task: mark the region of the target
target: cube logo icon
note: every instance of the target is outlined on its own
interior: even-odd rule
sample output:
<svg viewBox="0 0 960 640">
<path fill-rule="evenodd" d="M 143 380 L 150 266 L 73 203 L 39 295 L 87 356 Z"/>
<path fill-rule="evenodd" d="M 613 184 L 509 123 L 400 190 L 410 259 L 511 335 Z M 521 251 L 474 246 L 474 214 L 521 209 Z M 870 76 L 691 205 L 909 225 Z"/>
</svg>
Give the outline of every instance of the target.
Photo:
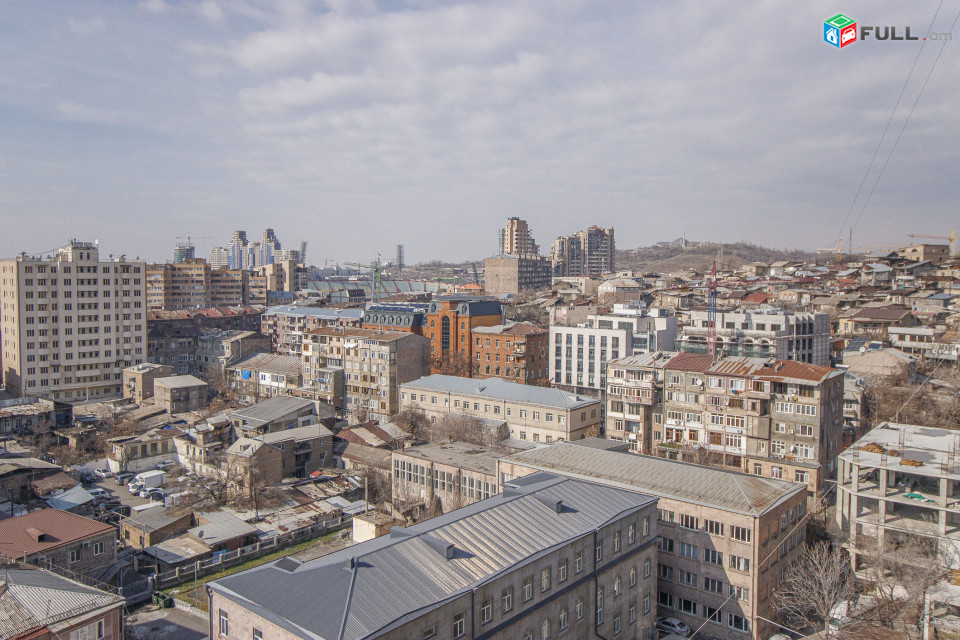
<svg viewBox="0 0 960 640">
<path fill-rule="evenodd" d="M 843 14 L 838 14 L 833 17 L 825 21 L 823 38 L 826 43 L 838 48 L 842 48 L 856 42 L 857 38 L 857 26 L 855 20 Z"/>
</svg>

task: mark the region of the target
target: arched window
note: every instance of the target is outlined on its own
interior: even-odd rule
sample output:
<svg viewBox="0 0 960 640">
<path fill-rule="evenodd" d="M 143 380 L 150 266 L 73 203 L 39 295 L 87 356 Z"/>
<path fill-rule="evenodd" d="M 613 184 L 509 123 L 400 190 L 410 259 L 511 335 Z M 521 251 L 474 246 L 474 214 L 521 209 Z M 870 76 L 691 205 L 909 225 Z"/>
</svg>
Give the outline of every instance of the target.
<svg viewBox="0 0 960 640">
<path fill-rule="evenodd" d="M 582 598 L 578 598 L 575 605 L 575 617 L 579 622 L 583 617 L 583 612 L 584 606 Z"/>
<path fill-rule="evenodd" d="M 622 578 L 618 575 L 615 580 L 614 585 L 614 597 L 621 595 L 622 589 Z"/>
<path fill-rule="evenodd" d="M 550 636 L 550 621 L 547 619 L 542 622 L 541 629 L 541 640 L 549 640 Z"/>
<path fill-rule="evenodd" d="M 637 572 L 636 567 L 632 567 L 629 574 L 630 586 L 632 587 L 637 584 Z"/>
<path fill-rule="evenodd" d="M 559 630 L 562 631 L 566 629 L 568 625 L 568 611 L 565 607 L 561 609 L 559 616 Z"/>
</svg>

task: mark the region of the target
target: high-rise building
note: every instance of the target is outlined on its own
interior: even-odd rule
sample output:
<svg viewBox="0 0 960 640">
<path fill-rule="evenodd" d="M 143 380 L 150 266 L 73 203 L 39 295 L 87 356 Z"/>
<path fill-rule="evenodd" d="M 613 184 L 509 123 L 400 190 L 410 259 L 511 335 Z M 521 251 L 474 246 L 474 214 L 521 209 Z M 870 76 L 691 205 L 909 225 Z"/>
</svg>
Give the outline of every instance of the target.
<svg viewBox="0 0 960 640">
<path fill-rule="evenodd" d="M 234 269 L 241 269 L 251 267 L 247 263 L 247 251 L 248 243 L 245 231 L 239 230 L 234 232 L 228 247 L 229 268 Z"/>
<path fill-rule="evenodd" d="M 263 266 L 271 264 L 277 259 L 276 255 L 281 249 L 281 245 L 272 228 L 266 228 L 263 233 L 262 239 L 253 242 L 249 242 L 245 231 L 241 230 L 235 231 L 227 248 L 229 265 L 230 269 L 243 269 L 250 270 Z M 299 260 L 300 256 L 293 257 L 288 254 L 285 258 Z"/>
<path fill-rule="evenodd" d="M 499 231 L 499 248 L 498 253 L 519 256 L 539 256 L 539 247 L 534 240 L 527 222 L 517 217 L 512 217 L 507 220 L 507 225 Z"/>
<path fill-rule="evenodd" d="M 17 258 L 0 261 L 0 295 L 3 344 L 2 365 L 6 390 L 17 395 L 41 395 L 69 402 L 119 397 L 122 393 L 122 369 L 146 360 L 146 264 L 141 261 L 128 261 L 125 256 L 101 262 L 97 244 L 72 240 L 47 259 L 20 254 Z"/>
<path fill-rule="evenodd" d="M 615 252 L 614 229 L 592 226 L 587 229 L 566 237 L 558 237 L 554 243 L 551 255 L 554 277 L 571 277 L 582 276 L 599 277 L 602 273 L 615 271 Z"/>
<path fill-rule="evenodd" d="M 550 261 L 546 258 L 538 256 L 522 256 L 507 254 L 502 254 L 484 259 L 484 289 L 487 294 L 498 296 L 503 295 L 515 295 L 521 291 L 549 287 L 552 282 L 552 271 Z"/>
<path fill-rule="evenodd" d="M 195 258 L 195 246 L 189 239 L 185 242 L 178 242 L 174 250 L 173 261 L 175 264 L 179 264 L 187 260 Z"/>
<path fill-rule="evenodd" d="M 228 249 L 224 247 L 214 247 L 210 253 L 208 261 L 212 269 L 229 268 L 230 264 L 230 253 Z"/>
</svg>

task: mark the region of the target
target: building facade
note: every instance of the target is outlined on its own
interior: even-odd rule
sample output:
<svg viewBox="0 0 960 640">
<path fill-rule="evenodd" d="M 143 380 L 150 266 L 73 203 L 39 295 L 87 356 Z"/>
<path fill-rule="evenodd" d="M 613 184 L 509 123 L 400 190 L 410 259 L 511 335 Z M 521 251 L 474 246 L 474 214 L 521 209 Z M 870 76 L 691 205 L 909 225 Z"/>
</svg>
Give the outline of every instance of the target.
<svg viewBox="0 0 960 640">
<path fill-rule="evenodd" d="M 453 295 L 435 297 L 431 304 L 425 318 L 424 336 L 430 339 L 430 353 L 435 373 L 448 368 L 464 369 L 467 376 L 471 370 L 474 357 L 471 335 L 474 328 L 482 326 L 494 326 L 502 323 L 502 308 L 500 302 L 492 299 Z"/>
<path fill-rule="evenodd" d="M 512 217 L 507 220 L 506 226 L 499 231 L 498 253 L 516 256 L 539 256 L 539 248 L 533 237 L 527 222 L 517 217 Z"/>
<path fill-rule="evenodd" d="M 552 248 L 551 259 L 554 276 L 562 277 L 573 276 L 587 276 L 598 278 L 601 274 L 616 271 L 614 229 L 591 226 L 587 230 L 578 232 L 570 236 L 557 238 Z"/>
<path fill-rule="evenodd" d="M 658 498 L 657 530 L 659 551 L 649 571 L 657 580 L 651 590 L 652 606 L 660 616 L 677 618 L 705 636 L 722 640 L 767 639 L 779 629 L 763 620 L 777 618 L 772 596 L 781 572 L 799 557 L 805 535 L 806 492 L 800 484 L 662 459 L 577 446 L 572 443 L 561 443 L 500 458 L 497 472 L 504 486 L 533 473 L 546 472 L 632 490 Z"/>
<path fill-rule="evenodd" d="M 273 352 L 283 355 L 301 356 L 303 352 L 303 336 L 306 331 L 326 326 L 342 326 L 359 327 L 364 314 L 361 310 L 319 307 L 300 307 L 284 305 L 268 308 L 261 316 L 261 333 L 270 338 Z"/>
<path fill-rule="evenodd" d="M 116 546 L 117 532 L 114 526 L 96 521 L 70 512 L 47 508 L 0 521 L 0 537 L 4 542 L 0 551 L 0 556 L 13 561 L 18 560 L 46 568 L 55 568 L 98 579 L 116 562 Z"/>
<path fill-rule="evenodd" d="M 42 395 L 49 398 L 71 402 L 117 398 L 122 395 L 122 370 L 146 360 L 146 306 L 145 263 L 121 257 L 101 262 L 97 244 L 72 240 L 47 260 L 22 254 L 15 259 L 0 261 L 0 302 L 2 309 L 0 328 L 3 338 L 2 365 L 6 390 L 16 395 Z"/>
<path fill-rule="evenodd" d="M 474 346 L 474 364 L 473 375 L 477 378 L 499 377 L 505 380 L 522 384 L 539 384 L 548 380 L 549 366 L 547 355 L 549 332 L 525 321 L 489 327 L 479 327 L 473 330 L 472 335 Z"/>
<path fill-rule="evenodd" d="M 515 295 L 522 291 L 540 289 L 548 287 L 552 284 L 552 268 L 549 259 L 537 256 L 522 256 L 501 254 L 493 257 L 486 258 L 484 262 L 484 291 L 489 295 L 498 296 Z"/>
<path fill-rule="evenodd" d="M 465 508 L 409 527 L 392 527 L 389 536 L 371 540 L 304 564 L 287 559 L 207 584 L 212 635 L 225 638 L 267 637 L 288 640 L 305 637 L 372 638 L 395 640 L 415 638 L 489 638 L 498 640 L 566 637 L 653 639 L 655 617 L 656 500 L 635 492 L 541 474 L 506 487 L 502 493 Z M 300 594 L 315 593 L 321 588 L 335 606 L 318 608 Z M 394 590 L 385 598 L 385 584 L 416 585 Z"/>
<path fill-rule="evenodd" d="M 496 378 L 481 380 L 435 374 L 400 386 L 401 409 L 420 409 L 434 422 L 451 413 L 506 422 L 511 438 L 546 443 L 561 440 L 574 440 L 598 435 L 602 426 L 601 408 L 603 404 L 598 400 L 555 389 L 519 384 Z"/>
</svg>

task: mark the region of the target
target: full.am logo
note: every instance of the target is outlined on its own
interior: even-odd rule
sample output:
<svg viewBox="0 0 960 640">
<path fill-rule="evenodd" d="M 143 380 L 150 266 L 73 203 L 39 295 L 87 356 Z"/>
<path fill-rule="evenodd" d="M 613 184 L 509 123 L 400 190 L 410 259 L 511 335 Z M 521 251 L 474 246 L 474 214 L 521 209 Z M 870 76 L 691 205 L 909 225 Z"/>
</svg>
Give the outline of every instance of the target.
<svg viewBox="0 0 960 640">
<path fill-rule="evenodd" d="M 902 27 L 902 32 L 898 33 L 898 26 L 859 26 L 859 34 L 856 20 L 843 14 L 838 14 L 824 22 L 823 38 L 825 42 L 837 48 L 843 48 L 859 40 L 864 40 L 870 37 L 880 41 L 915 41 L 921 38 L 911 34 L 911 27 Z M 948 40 L 952 39 L 952 33 L 932 33 L 922 39 Z"/>
</svg>

